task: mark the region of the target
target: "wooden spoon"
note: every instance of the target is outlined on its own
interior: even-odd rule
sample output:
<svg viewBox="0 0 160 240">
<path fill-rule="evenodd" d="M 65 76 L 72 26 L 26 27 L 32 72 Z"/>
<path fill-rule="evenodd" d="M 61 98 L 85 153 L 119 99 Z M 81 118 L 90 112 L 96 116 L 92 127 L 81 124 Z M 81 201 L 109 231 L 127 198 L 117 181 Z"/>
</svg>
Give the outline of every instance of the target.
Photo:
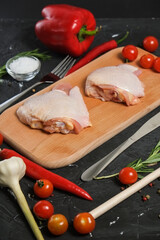
<svg viewBox="0 0 160 240">
<path fill-rule="evenodd" d="M 94 218 L 95 219 L 102 215 L 109 210 L 120 203 L 121 202 L 129 197 L 144 187 L 148 184 L 155 180 L 156 178 L 160 177 L 160 168 L 159 168 L 153 172 L 149 174 L 145 177 L 132 185 L 123 191 L 113 197 L 102 204 L 91 211 L 89 212 Z"/>
<path fill-rule="evenodd" d="M 149 174 L 145 177 L 132 185 L 123 191 L 113 197 L 94 209 L 88 213 L 80 213 L 74 218 L 73 223 L 75 230 L 82 234 L 86 234 L 93 231 L 95 227 L 95 219 L 102 215 L 112 208 L 138 191 L 157 178 L 160 177 L 160 168 Z M 88 224 L 83 224 L 86 223 Z"/>
</svg>

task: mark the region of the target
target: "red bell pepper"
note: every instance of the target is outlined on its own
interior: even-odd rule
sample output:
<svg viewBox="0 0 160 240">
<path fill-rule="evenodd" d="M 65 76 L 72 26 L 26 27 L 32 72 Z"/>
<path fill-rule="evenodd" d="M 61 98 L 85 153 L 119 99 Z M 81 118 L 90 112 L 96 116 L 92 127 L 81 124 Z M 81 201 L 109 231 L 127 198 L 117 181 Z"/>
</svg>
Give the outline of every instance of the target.
<svg viewBox="0 0 160 240">
<path fill-rule="evenodd" d="M 37 22 L 35 26 L 35 31 L 36 35 L 40 41 L 54 51 L 59 52 L 64 54 L 68 54 L 72 56 L 77 57 L 83 54 L 89 47 L 94 40 L 94 36 L 97 32 L 99 30 L 96 26 L 96 21 L 92 13 L 86 9 L 81 8 L 65 4 L 57 4 L 53 5 L 48 5 L 42 9 L 42 15 L 44 19 Z"/>
</svg>

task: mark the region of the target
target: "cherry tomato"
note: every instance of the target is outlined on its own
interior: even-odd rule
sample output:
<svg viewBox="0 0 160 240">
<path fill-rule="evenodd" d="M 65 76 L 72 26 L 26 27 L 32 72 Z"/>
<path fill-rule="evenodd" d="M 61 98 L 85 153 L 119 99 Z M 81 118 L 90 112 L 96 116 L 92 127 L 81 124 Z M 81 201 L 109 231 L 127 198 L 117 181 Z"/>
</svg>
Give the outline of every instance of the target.
<svg viewBox="0 0 160 240">
<path fill-rule="evenodd" d="M 1 133 L 0 135 L 0 145 L 2 145 L 3 141 L 3 137 Z"/>
<path fill-rule="evenodd" d="M 51 216 L 48 221 L 48 228 L 50 232 L 54 235 L 61 235 L 65 233 L 67 231 L 68 227 L 68 221 L 64 215 L 60 214 L 55 214 Z"/>
<path fill-rule="evenodd" d="M 147 54 L 143 55 L 140 59 L 140 64 L 143 68 L 147 69 L 152 68 L 154 60 L 154 59 L 153 55 L 149 54 Z"/>
<path fill-rule="evenodd" d="M 150 52 L 153 52 L 158 48 L 159 44 L 157 38 L 156 38 L 153 36 L 147 36 L 145 39 L 144 37 L 143 44 L 144 49 Z"/>
<path fill-rule="evenodd" d="M 40 219 L 48 219 L 52 216 L 54 212 L 54 208 L 52 204 L 48 201 L 44 200 L 40 200 L 42 201 L 39 201 L 34 205 L 33 210 L 34 214 Z"/>
<path fill-rule="evenodd" d="M 49 180 L 45 179 L 41 179 L 37 181 L 36 182 L 34 185 L 34 192 L 38 197 L 42 198 L 46 198 L 50 196 L 51 196 L 51 195 L 53 191 L 53 185 Z"/>
<path fill-rule="evenodd" d="M 136 170 L 130 167 L 126 167 L 122 169 L 119 173 L 119 179 L 122 184 L 132 184 L 136 182 L 138 178 L 138 175 L 136 171 L 134 171 Z"/>
<path fill-rule="evenodd" d="M 138 49 L 133 45 L 126 45 L 122 50 L 122 56 L 126 59 L 130 61 L 132 61 L 136 59 L 138 55 Z"/>
<path fill-rule="evenodd" d="M 91 214 L 86 212 L 82 213 L 81 213 L 76 216 L 73 221 L 73 225 L 76 231 L 80 233 L 81 234 L 87 234 L 93 231 L 95 227 L 95 220 Z"/>
<path fill-rule="evenodd" d="M 153 68 L 156 72 L 160 72 L 160 57 L 158 57 L 154 60 L 153 64 Z"/>
</svg>

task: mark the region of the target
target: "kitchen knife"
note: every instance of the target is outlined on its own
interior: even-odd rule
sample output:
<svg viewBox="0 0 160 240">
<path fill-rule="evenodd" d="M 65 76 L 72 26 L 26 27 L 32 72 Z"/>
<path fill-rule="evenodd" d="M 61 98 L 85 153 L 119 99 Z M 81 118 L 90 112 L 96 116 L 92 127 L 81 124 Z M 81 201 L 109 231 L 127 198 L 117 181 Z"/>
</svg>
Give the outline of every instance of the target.
<svg viewBox="0 0 160 240">
<path fill-rule="evenodd" d="M 81 180 L 86 181 L 90 181 L 95 177 L 107 166 L 119 155 L 126 149 L 135 142 L 147 134 L 155 129 L 160 126 L 160 112 L 151 118 L 144 124 L 140 127 L 136 133 L 135 133 L 129 138 L 115 149 L 107 155 L 97 162 L 87 169 L 81 176 Z"/>
</svg>

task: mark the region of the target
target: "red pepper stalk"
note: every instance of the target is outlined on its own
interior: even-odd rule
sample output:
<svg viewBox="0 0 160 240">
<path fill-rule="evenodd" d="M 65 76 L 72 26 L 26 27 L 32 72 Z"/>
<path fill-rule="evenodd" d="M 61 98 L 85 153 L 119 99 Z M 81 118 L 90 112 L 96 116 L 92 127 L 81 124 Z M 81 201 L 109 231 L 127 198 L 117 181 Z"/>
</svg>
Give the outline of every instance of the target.
<svg viewBox="0 0 160 240">
<path fill-rule="evenodd" d="M 35 26 L 35 31 L 36 35 L 40 41 L 53 50 L 64 54 L 68 54 L 72 56 L 77 57 L 83 54 L 89 47 L 94 39 L 94 35 L 100 30 L 96 26 L 96 22 L 94 17 L 92 13 L 86 9 L 81 8 L 65 4 L 56 4 L 54 5 L 49 5 L 42 9 L 42 15 L 44 19 L 37 22 Z"/>
<path fill-rule="evenodd" d="M 13 150 L 9 149 L 4 149 L 0 151 L 0 158 L 2 159 L 6 159 L 10 158 L 14 156 L 16 157 L 20 157 L 24 162 L 26 165 L 26 175 L 31 178 L 37 180 L 41 179 L 42 178 L 47 179 L 51 181 L 55 188 L 63 190 L 69 192 L 78 196 L 84 198 L 88 200 L 93 200 L 91 196 L 84 190 L 72 182 L 58 175 L 51 172 L 26 158 Z"/>
<path fill-rule="evenodd" d="M 108 51 L 117 47 L 118 45 L 119 44 L 126 39 L 129 33 L 130 32 L 127 32 L 124 37 L 116 41 L 117 40 L 111 40 L 101 44 L 102 45 L 97 46 L 92 49 L 82 58 L 67 72 L 66 76 L 82 67 L 100 55 Z"/>
</svg>

